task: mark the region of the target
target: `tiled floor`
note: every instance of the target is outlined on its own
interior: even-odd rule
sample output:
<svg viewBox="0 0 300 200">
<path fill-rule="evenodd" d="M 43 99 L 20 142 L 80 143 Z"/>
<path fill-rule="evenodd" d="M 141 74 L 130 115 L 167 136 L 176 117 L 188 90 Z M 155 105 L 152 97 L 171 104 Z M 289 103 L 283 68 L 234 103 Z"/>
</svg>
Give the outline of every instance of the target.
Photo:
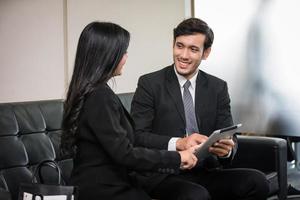
<svg viewBox="0 0 300 200">
<path fill-rule="evenodd" d="M 300 169 L 297 169 L 294 165 L 294 163 L 288 163 L 288 174 L 287 172 L 288 178 L 288 183 L 295 187 L 296 189 L 300 190 Z"/>
<path fill-rule="evenodd" d="M 300 169 L 298 169 L 296 168 L 294 163 L 292 162 L 293 163 L 288 163 L 288 173 L 287 171 L 288 179 L 288 184 L 290 184 L 296 189 L 300 191 Z M 287 199 L 292 200 L 292 199 L 295 200 L 300 200 L 300 195 L 297 195 L 297 197 L 295 196 L 291 196 Z"/>
</svg>

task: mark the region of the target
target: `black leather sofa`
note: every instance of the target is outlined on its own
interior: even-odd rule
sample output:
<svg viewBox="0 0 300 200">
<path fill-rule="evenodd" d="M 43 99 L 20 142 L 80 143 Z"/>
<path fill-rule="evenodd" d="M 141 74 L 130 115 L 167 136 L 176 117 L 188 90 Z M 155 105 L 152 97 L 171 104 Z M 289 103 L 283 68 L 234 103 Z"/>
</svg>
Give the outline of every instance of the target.
<svg viewBox="0 0 300 200">
<path fill-rule="evenodd" d="M 38 163 L 44 160 L 56 160 L 61 167 L 63 178 L 67 182 L 72 168 L 72 159 L 67 157 L 62 157 L 59 150 L 60 137 L 61 133 L 61 125 L 63 110 L 63 100 L 47 100 L 41 101 L 6 103 L 0 103 L 0 199 L 6 200 L 10 199 L 15 200 L 17 199 L 19 183 L 24 182 L 31 182 L 32 173 Z M 287 188 L 286 144 L 285 140 L 277 138 L 271 138 L 251 136 L 238 136 L 239 144 L 239 149 L 231 167 L 251 167 L 262 170 L 266 175 L 270 181 L 270 185 L 271 191 L 270 196 L 278 195 L 279 199 L 282 200 L 286 198 Z M 119 94 L 120 99 L 128 110 L 130 109 L 131 101 L 133 93 Z M 54 177 L 55 172 L 48 169 L 46 173 L 47 180 L 55 182 Z"/>
<path fill-rule="evenodd" d="M 48 101 L 37 101 L 0 104 L 0 187 L 1 187 L 9 191 L 13 200 L 16 200 L 18 195 L 18 187 L 21 182 L 30 182 L 31 180 L 33 170 L 38 163 L 44 160 L 56 160 L 62 168 L 64 178 L 68 180 L 72 167 L 72 160 L 67 158 L 63 158 L 59 152 L 59 146 L 61 130 L 61 125 L 63 110 L 63 100 L 50 100 Z M 51 181 L 51 173 L 50 169 L 46 176 L 49 176 L 49 180 Z"/>
</svg>

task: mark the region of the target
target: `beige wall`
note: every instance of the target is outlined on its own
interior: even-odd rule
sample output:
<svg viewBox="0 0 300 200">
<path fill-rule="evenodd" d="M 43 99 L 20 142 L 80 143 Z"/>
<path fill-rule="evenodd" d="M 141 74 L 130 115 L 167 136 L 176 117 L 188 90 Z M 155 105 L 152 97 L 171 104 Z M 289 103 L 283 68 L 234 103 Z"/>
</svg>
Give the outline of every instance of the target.
<svg viewBox="0 0 300 200">
<path fill-rule="evenodd" d="M 0 102 L 19 101 L 24 101 L 42 99 L 61 98 L 64 92 L 64 76 L 63 32 L 63 26 L 62 22 L 63 12 L 61 0 L 0 0 L 0 92 Z"/>
<path fill-rule="evenodd" d="M 129 57 L 123 71 L 123 75 L 116 78 L 117 81 L 113 88 L 118 92 L 130 92 L 135 90 L 138 77 L 142 74 L 156 70 L 172 62 L 172 31 L 176 24 L 184 18 L 184 1 L 180 0 L 153 0 L 149 1 L 135 0 L 101 0 L 87 0 L 83 1 L 79 0 L 68 1 L 68 4 L 69 56 L 69 69 L 71 69 L 74 62 L 74 56 L 76 48 L 76 43 L 80 33 L 84 26 L 88 23 L 95 20 L 106 21 L 111 21 L 119 24 L 128 30 L 131 34 L 131 42 L 128 51 Z"/>
<path fill-rule="evenodd" d="M 130 92 L 135 90 L 138 77 L 142 74 L 159 69 L 172 62 L 172 29 L 184 18 L 185 10 L 185 1 L 179 0 L 155 0 L 149 1 L 141 0 L 52 0 L 0 0 L 0 102 L 22 101 L 63 98 L 65 93 L 65 80 L 70 80 L 78 38 L 81 31 L 86 24 L 95 20 L 116 22 L 131 32 L 131 41 L 129 49 L 129 58 L 121 77 L 116 78 L 116 83 L 113 88 L 118 92 Z"/>
</svg>

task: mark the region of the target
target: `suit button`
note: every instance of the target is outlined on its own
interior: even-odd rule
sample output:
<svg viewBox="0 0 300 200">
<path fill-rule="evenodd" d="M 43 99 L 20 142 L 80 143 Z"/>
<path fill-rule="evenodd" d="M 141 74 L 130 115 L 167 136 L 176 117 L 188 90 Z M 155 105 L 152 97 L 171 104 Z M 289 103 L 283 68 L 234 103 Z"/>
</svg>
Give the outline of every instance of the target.
<svg viewBox="0 0 300 200">
<path fill-rule="evenodd" d="M 175 170 L 174 169 L 170 169 L 170 173 L 173 174 L 175 173 Z"/>
</svg>

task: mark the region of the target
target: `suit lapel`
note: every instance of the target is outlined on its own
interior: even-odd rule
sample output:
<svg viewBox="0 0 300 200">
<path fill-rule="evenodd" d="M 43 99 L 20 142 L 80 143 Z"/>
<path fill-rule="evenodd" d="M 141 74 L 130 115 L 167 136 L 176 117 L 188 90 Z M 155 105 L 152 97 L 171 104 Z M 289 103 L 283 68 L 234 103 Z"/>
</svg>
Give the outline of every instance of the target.
<svg viewBox="0 0 300 200">
<path fill-rule="evenodd" d="M 166 88 L 168 92 L 176 106 L 176 108 L 178 112 L 184 123 L 185 123 L 185 117 L 183 104 L 182 97 L 178 80 L 174 71 L 173 65 L 171 66 L 169 66 L 165 73 L 166 77 Z"/>
<path fill-rule="evenodd" d="M 204 74 L 200 69 L 196 80 L 195 103 L 195 111 L 196 117 L 198 124 L 199 131 L 201 131 L 201 117 L 200 113 L 205 109 L 205 104 L 207 103 L 207 99 L 205 99 L 209 96 L 208 94 L 208 90 L 206 84 L 207 84 L 207 80 Z"/>
</svg>

